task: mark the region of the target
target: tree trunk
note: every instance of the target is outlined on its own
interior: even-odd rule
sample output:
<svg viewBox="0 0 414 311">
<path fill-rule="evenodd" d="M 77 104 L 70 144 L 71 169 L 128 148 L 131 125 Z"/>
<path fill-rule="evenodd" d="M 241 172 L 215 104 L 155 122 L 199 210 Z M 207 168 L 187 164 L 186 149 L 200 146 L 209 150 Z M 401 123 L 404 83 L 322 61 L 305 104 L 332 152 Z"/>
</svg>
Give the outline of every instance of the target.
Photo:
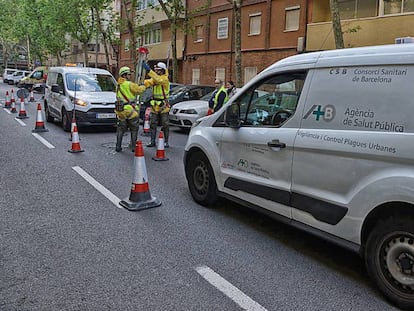
<svg viewBox="0 0 414 311">
<path fill-rule="evenodd" d="M 172 38 L 171 43 L 172 57 L 173 71 L 172 82 L 176 82 L 177 81 L 178 71 L 178 66 L 177 53 L 176 49 L 177 49 L 176 45 L 177 41 L 177 28 L 174 23 L 174 25 L 171 25 Z"/>
<path fill-rule="evenodd" d="M 330 0 L 330 5 L 332 17 L 333 31 L 335 41 L 335 45 L 337 49 L 341 49 L 344 48 L 343 36 L 342 32 L 340 16 L 339 11 L 338 4 L 337 0 Z"/>
<path fill-rule="evenodd" d="M 241 0 L 235 0 L 233 8 L 234 8 L 235 24 L 235 52 L 236 86 L 240 88 L 243 84 L 242 69 L 242 64 L 241 41 Z"/>
</svg>

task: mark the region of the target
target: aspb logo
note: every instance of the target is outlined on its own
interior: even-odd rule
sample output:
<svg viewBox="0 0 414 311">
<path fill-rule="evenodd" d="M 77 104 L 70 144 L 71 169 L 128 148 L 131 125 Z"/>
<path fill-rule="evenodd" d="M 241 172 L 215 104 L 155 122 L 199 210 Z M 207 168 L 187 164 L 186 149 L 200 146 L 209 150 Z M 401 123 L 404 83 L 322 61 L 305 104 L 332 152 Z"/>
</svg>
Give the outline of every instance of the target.
<svg viewBox="0 0 414 311">
<path fill-rule="evenodd" d="M 303 118 L 306 119 L 310 116 L 314 117 L 317 121 L 323 120 L 328 122 L 334 119 L 335 115 L 335 107 L 332 105 L 326 105 L 324 106 L 315 104 L 310 108 L 304 116 Z"/>
</svg>

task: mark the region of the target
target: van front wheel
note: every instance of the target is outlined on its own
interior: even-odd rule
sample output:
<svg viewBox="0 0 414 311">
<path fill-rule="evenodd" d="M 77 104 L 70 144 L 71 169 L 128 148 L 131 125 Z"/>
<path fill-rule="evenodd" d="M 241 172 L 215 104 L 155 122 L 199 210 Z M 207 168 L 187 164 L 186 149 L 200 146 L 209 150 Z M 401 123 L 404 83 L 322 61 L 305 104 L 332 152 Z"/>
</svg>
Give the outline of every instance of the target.
<svg viewBox="0 0 414 311">
<path fill-rule="evenodd" d="M 393 217 L 387 220 L 379 222 L 368 237 L 365 253 L 365 261 L 367 270 L 370 275 L 376 284 L 386 297 L 403 309 L 414 310 L 414 217 L 399 218 Z"/>
<path fill-rule="evenodd" d="M 196 202 L 204 206 L 212 205 L 217 199 L 217 187 L 213 171 L 209 162 L 207 158 L 202 152 L 197 152 L 192 154 L 186 169 L 186 175 L 190 191 L 193 198 Z"/>
</svg>

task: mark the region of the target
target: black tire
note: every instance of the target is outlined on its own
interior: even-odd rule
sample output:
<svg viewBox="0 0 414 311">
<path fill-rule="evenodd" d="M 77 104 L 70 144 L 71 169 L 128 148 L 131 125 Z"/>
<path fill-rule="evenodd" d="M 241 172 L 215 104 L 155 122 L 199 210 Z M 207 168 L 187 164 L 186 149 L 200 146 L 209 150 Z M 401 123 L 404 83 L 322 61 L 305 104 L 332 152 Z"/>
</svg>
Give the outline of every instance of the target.
<svg viewBox="0 0 414 311">
<path fill-rule="evenodd" d="M 216 202 L 218 198 L 217 191 L 217 187 L 214 174 L 210 164 L 206 156 L 201 152 L 197 152 L 192 154 L 189 160 L 188 165 L 186 168 L 186 174 L 187 180 L 191 195 L 196 202 L 204 206 L 209 206 Z"/>
<path fill-rule="evenodd" d="M 45 101 L 44 105 L 45 117 L 47 122 L 54 122 L 54 117 L 51 116 L 49 110 L 47 103 Z"/>
<path fill-rule="evenodd" d="M 368 273 L 385 296 L 399 307 L 405 310 L 414 310 L 414 217 L 393 217 L 378 223 L 371 232 L 368 238 L 365 250 L 365 262 Z"/>
<path fill-rule="evenodd" d="M 64 107 L 62 110 L 62 127 L 64 131 L 69 132 L 71 129 L 71 119 L 68 112 L 67 112 Z"/>
</svg>

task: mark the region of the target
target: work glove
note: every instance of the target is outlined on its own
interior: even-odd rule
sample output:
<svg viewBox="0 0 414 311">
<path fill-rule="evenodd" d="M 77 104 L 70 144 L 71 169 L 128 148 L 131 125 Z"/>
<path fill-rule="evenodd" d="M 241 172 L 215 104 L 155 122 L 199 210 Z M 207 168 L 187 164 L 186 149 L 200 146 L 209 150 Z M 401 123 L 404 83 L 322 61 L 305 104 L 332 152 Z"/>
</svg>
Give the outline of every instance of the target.
<svg viewBox="0 0 414 311">
<path fill-rule="evenodd" d="M 148 63 L 147 62 L 143 62 L 142 67 L 144 69 L 149 72 L 151 69 Z"/>
<path fill-rule="evenodd" d="M 209 108 L 207 114 L 208 116 L 213 114 L 214 112 L 215 111 L 211 108 Z"/>
</svg>

